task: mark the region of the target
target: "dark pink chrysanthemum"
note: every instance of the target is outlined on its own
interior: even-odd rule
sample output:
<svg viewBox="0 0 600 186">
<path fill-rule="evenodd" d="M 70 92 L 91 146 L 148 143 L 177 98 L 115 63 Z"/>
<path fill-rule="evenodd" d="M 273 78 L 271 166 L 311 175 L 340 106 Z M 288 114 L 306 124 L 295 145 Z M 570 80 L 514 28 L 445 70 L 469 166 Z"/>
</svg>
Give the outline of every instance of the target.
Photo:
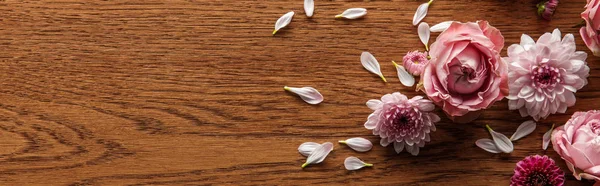
<svg viewBox="0 0 600 186">
<path fill-rule="evenodd" d="M 427 52 L 411 51 L 413 52 L 408 52 L 403 58 L 403 65 L 409 73 L 410 73 L 415 76 L 420 76 L 420 75 L 427 64 L 429 63 L 428 54 Z"/>
<path fill-rule="evenodd" d="M 551 20 L 553 16 L 559 2 L 559 0 L 549 0 L 547 1 L 543 1 L 538 4 L 537 5 L 538 11 L 538 15 L 547 20 Z"/>
<path fill-rule="evenodd" d="M 511 179 L 511 186 L 562 186 L 564 183 L 564 172 L 556 165 L 554 160 L 546 156 L 535 155 L 533 156 L 529 156 L 518 162 L 513 175 Z"/>
</svg>

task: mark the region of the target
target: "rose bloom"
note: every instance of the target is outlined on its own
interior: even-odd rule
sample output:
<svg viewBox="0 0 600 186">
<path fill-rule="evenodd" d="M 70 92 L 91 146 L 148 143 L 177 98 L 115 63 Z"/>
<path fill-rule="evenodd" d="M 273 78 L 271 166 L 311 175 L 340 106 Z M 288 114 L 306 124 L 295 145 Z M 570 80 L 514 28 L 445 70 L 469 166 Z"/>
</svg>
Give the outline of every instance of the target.
<svg viewBox="0 0 600 186">
<path fill-rule="evenodd" d="M 585 112 L 575 112 L 571 118 L 566 124 L 555 129 L 552 134 L 551 141 L 552 139 L 553 148 L 566 162 L 568 168 L 572 171 L 574 176 L 579 180 L 582 178 L 600 181 L 600 111 L 596 110 Z"/>
<path fill-rule="evenodd" d="M 597 32 L 600 31 L 600 14 L 597 14 L 598 8 L 600 5 L 600 0 L 587 0 L 587 5 L 585 6 L 586 10 L 581 13 L 581 17 L 585 20 L 587 26 L 580 28 L 580 34 L 584 42 L 588 48 L 592 51 L 595 56 L 600 56 L 600 37 Z"/>
<path fill-rule="evenodd" d="M 431 58 L 430 63 L 425 69 L 421 78 L 423 89 L 429 98 L 439 106 L 441 106 L 450 119 L 461 122 L 470 122 L 478 117 L 479 112 L 473 112 L 488 108 L 493 103 L 502 99 L 508 94 L 507 71 L 507 64 L 501 58 L 499 54 L 504 46 L 504 39 L 499 30 L 489 25 L 487 21 L 479 21 L 466 23 L 454 22 L 443 32 L 437 38 L 431 46 L 430 54 Z"/>
</svg>

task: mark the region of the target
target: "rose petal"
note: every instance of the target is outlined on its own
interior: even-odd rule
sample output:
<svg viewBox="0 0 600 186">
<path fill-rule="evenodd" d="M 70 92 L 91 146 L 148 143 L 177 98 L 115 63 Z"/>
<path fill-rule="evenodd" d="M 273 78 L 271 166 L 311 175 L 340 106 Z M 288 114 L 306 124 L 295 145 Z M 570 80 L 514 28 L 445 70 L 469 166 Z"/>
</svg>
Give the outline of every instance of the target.
<svg viewBox="0 0 600 186">
<path fill-rule="evenodd" d="M 364 138 L 358 137 L 354 137 L 356 138 L 351 138 L 344 141 L 339 141 L 339 143 L 345 144 L 356 151 L 361 152 L 366 152 L 370 150 L 373 146 L 373 144 L 368 140 Z"/>
<path fill-rule="evenodd" d="M 275 28 L 273 32 L 273 35 L 279 30 L 282 28 L 286 27 L 291 21 L 294 15 L 294 12 L 292 11 L 285 14 L 277 20 L 276 25 L 275 23 Z"/>
<path fill-rule="evenodd" d="M 512 141 L 516 141 L 530 134 L 535 130 L 536 126 L 536 125 L 535 121 L 531 120 L 530 120 L 523 122 L 517 129 L 515 133 L 511 136 L 510 140 Z"/>
<path fill-rule="evenodd" d="M 371 53 L 367 52 L 362 52 L 361 57 L 361 62 L 364 68 L 368 70 L 368 71 L 377 75 L 385 82 L 387 82 L 380 69 L 380 66 L 378 62 L 374 56 Z"/>
<path fill-rule="evenodd" d="M 312 17 L 314 10 L 314 0 L 305 0 L 304 3 L 304 9 L 307 16 L 308 17 Z"/>
<path fill-rule="evenodd" d="M 308 157 L 306 161 L 302 166 L 302 168 L 303 168 L 310 164 L 317 164 L 322 162 L 333 149 L 333 144 L 329 142 L 327 142 L 322 144 L 320 145 L 322 146 L 317 147 Z"/>
<path fill-rule="evenodd" d="M 415 78 L 409 73 L 408 73 L 404 67 L 393 62 L 394 65 L 396 66 L 399 79 L 402 84 L 409 87 L 413 86 L 415 82 Z"/>
<path fill-rule="evenodd" d="M 430 32 L 442 32 L 446 30 L 454 21 L 445 21 L 443 22 L 442 22 L 430 27 Z"/>
<path fill-rule="evenodd" d="M 434 0 L 430 0 L 428 3 L 424 3 L 419 6 L 416 11 L 413 18 L 413 25 L 417 25 L 422 19 L 424 19 L 428 11 L 428 8 L 431 3 Z"/>
<path fill-rule="evenodd" d="M 487 139 L 480 139 L 475 142 L 476 145 L 482 149 L 488 152 L 493 153 L 501 153 L 501 152 L 496 146 L 493 141 L 494 140 L 489 139 L 485 138 Z"/>
<path fill-rule="evenodd" d="M 543 139 L 542 148 L 544 150 L 546 150 L 549 145 L 549 144 L 551 140 L 551 136 L 554 126 L 554 124 L 553 124 L 549 131 L 548 131 L 543 135 Z"/>
<path fill-rule="evenodd" d="M 346 158 L 344 162 L 344 165 L 347 170 L 357 170 L 362 168 L 366 166 L 372 166 L 374 165 L 370 164 L 364 162 L 358 158 L 352 156 L 347 158 Z"/>
<path fill-rule="evenodd" d="M 426 50 L 429 51 L 428 43 L 430 38 L 430 30 L 429 25 L 425 22 L 421 22 L 418 27 L 418 34 L 421 41 L 425 46 Z"/>
<path fill-rule="evenodd" d="M 320 146 L 322 145 L 314 142 L 304 142 L 306 143 L 302 143 L 298 148 L 299 153 L 303 155 L 304 156 L 309 156 L 314 150 Z"/>
<path fill-rule="evenodd" d="M 311 87 L 304 87 L 300 88 L 290 87 L 285 86 L 284 89 L 285 90 L 289 91 L 298 95 L 306 102 L 310 104 L 318 104 L 322 102 L 324 98 L 323 97 L 317 90 Z"/>
<path fill-rule="evenodd" d="M 505 153 L 509 153 L 513 151 L 514 149 L 514 147 L 510 139 L 503 134 L 494 131 L 488 126 L 490 125 L 485 125 L 492 136 L 494 143 L 499 150 Z"/>
<path fill-rule="evenodd" d="M 335 16 L 336 18 L 340 18 L 342 17 L 348 19 L 357 19 L 367 14 L 367 10 L 364 8 L 352 8 L 345 10 L 343 13 Z"/>
</svg>

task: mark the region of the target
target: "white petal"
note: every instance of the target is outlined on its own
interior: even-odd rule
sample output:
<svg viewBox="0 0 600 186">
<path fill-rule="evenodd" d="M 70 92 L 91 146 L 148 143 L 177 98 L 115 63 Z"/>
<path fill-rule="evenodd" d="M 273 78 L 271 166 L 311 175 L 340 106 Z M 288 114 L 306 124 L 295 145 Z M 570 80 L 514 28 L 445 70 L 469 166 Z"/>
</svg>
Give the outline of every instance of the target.
<svg viewBox="0 0 600 186">
<path fill-rule="evenodd" d="M 373 146 L 373 144 L 368 140 L 364 138 L 358 137 L 354 137 L 356 138 L 351 138 L 344 141 L 338 141 L 341 143 L 348 145 L 348 146 L 356 151 L 361 152 L 365 152 L 371 150 L 371 149 Z"/>
<path fill-rule="evenodd" d="M 430 26 L 430 31 L 433 32 L 442 32 L 446 30 L 454 21 L 445 21 L 440 23 L 439 23 L 431 27 Z"/>
<path fill-rule="evenodd" d="M 397 69 L 398 76 L 401 83 L 405 86 L 406 86 L 410 87 L 414 85 L 415 81 L 414 75 L 413 77 L 412 74 L 408 73 L 404 67 L 393 62 Z"/>
<path fill-rule="evenodd" d="M 404 148 L 405 142 L 394 142 L 394 148 L 396 152 L 397 153 L 399 154 Z"/>
<path fill-rule="evenodd" d="M 421 22 L 418 27 L 418 34 L 421 41 L 424 44 L 427 51 L 429 50 L 428 48 L 428 44 L 430 37 L 430 30 L 429 25 L 425 22 Z"/>
<path fill-rule="evenodd" d="M 364 162 L 358 158 L 352 156 L 347 158 L 346 158 L 344 162 L 344 165 L 347 170 L 357 170 L 362 168 L 366 166 L 372 166 L 374 165 L 370 164 Z"/>
<path fill-rule="evenodd" d="M 556 41 L 560 42 L 562 37 L 561 38 L 561 33 L 559 29 L 557 28 L 553 30 L 552 35 L 551 41 L 556 42 Z"/>
<path fill-rule="evenodd" d="M 320 145 L 322 146 L 317 147 L 308 157 L 306 161 L 302 166 L 302 168 L 303 168 L 310 164 L 317 164 L 322 162 L 333 149 L 333 144 L 329 142 L 327 142 L 322 144 Z"/>
<path fill-rule="evenodd" d="M 372 99 L 370 100 L 366 103 L 367 107 L 368 107 L 373 110 L 376 110 L 380 108 L 383 102 L 379 100 L 376 99 Z"/>
<path fill-rule="evenodd" d="M 298 148 L 299 153 L 305 156 L 309 156 L 317 147 L 321 146 L 320 144 L 313 142 L 304 142 L 306 143 L 302 143 Z"/>
<path fill-rule="evenodd" d="M 374 56 L 371 53 L 367 52 L 362 52 L 361 57 L 361 62 L 364 68 L 371 72 L 381 77 L 384 82 L 387 82 L 380 69 L 380 66 L 378 62 Z"/>
<path fill-rule="evenodd" d="M 535 45 L 535 41 L 528 35 L 526 34 L 522 34 L 521 39 L 520 45 L 526 50 L 528 50 L 532 47 L 531 46 Z"/>
<path fill-rule="evenodd" d="M 429 5 L 433 0 L 431 0 L 427 3 L 424 3 L 420 5 L 417 9 L 413 18 L 413 25 L 417 25 L 421 20 L 425 18 L 426 14 L 427 14 Z"/>
<path fill-rule="evenodd" d="M 475 142 L 476 145 L 482 149 L 491 153 L 499 153 L 501 152 L 496 146 L 493 141 L 494 140 L 489 139 L 485 138 L 487 139 L 480 139 Z"/>
<path fill-rule="evenodd" d="M 304 87 L 300 88 L 290 87 L 285 86 L 284 89 L 291 92 L 296 94 L 300 96 L 304 101 L 310 104 L 318 104 L 322 102 L 324 98 L 323 97 L 317 90 L 311 87 Z"/>
<path fill-rule="evenodd" d="M 494 131 L 488 126 L 490 125 L 486 125 L 489 131 L 492 136 L 494 143 L 499 150 L 505 153 L 509 153 L 513 151 L 514 149 L 514 147 L 510 139 L 503 134 Z"/>
<path fill-rule="evenodd" d="M 511 136 L 510 140 L 512 141 L 516 141 L 530 134 L 535 130 L 536 126 L 536 125 L 535 121 L 531 120 L 530 120 L 523 122 L 517 129 L 515 133 Z"/>
<path fill-rule="evenodd" d="M 314 0 L 305 0 L 304 3 L 304 9 L 307 16 L 308 17 L 312 17 L 314 10 Z"/>
<path fill-rule="evenodd" d="M 361 17 L 367 14 L 367 10 L 364 8 L 351 8 L 346 10 L 341 14 L 337 15 L 334 17 L 338 18 L 342 17 L 348 19 L 356 19 Z"/>
<path fill-rule="evenodd" d="M 549 144 L 551 140 L 551 136 L 554 126 L 554 124 L 553 124 L 549 131 L 546 132 L 543 136 L 543 142 L 542 146 L 543 150 L 546 150 L 549 145 Z"/>
<path fill-rule="evenodd" d="M 286 27 L 291 21 L 294 15 L 294 12 L 292 11 L 290 11 L 278 19 L 275 25 L 275 30 L 273 31 L 273 35 L 279 30 L 282 28 Z"/>
</svg>

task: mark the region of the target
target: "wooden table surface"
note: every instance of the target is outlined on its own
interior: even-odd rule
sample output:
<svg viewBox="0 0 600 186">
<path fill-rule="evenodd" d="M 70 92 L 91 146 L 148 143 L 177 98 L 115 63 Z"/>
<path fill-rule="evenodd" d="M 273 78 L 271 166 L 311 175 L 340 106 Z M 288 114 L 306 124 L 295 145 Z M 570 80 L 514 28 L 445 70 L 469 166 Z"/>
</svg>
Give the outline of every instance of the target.
<svg viewBox="0 0 600 186">
<path fill-rule="evenodd" d="M 481 118 L 470 124 L 454 124 L 443 115 L 436 131 L 417 157 L 378 145 L 379 138 L 363 127 L 370 110 L 364 105 L 367 100 L 379 98 L 384 94 L 399 91 L 410 96 L 424 95 L 400 84 L 390 60 L 400 61 L 405 52 L 423 48 L 411 23 L 414 11 L 424 0 L 361 1 L 357 0 L 316 1 L 315 15 L 311 18 L 304 16 L 303 1 L 207 0 L 140 1 L 136 0 L 108 1 L 0 1 L 0 178 L 0 185 L 171 185 L 220 184 L 243 185 L 338 185 L 508 185 L 516 162 L 529 155 L 546 154 L 554 158 L 566 173 L 567 185 L 592 185 L 574 179 L 559 156 L 551 149 L 541 150 L 542 135 L 554 124 L 562 125 L 573 112 L 597 109 L 600 105 L 599 58 L 590 55 L 588 60 L 591 71 L 589 84 L 577 93 L 577 104 L 564 114 L 558 114 L 541 121 L 533 134 L 515 143 L 515 151 L 510 154 L 490 154 L 473 145 L 477 139 L 490 137 L 484 127 L 487 123 L 497 131 L 510 135 L 524 119 L 515 111 L 509 111 L 506 99 L 486 110 Z M 589 53 L 573 25 L 579 24 L 585 0 L 563 0 L 552 22 L 548 22 L 536 17 L 535 0 L 435 0 L 425 21 L 434 24 L 445 20 L 472 21 L 484 19 L 500 29 L 506 40 L 503 57 L 509 44 L 518 43 L 522 32 L 537 37 L 556 28 L 575 35 L 578 49 Z M 323 163 L 300 169 L 305 158 L 297 152 L 297 146 L 306 141 L 333 142 L 352 137 L 364 137 L 377 144 L 371 151 L 360 154 L 339 143 Z M 316 107 L 283 90 L 285 86 L 314 86 L 325 96 L 325 101 Z M 362 51 L 368 51 L 376 56 L 389 80 L 387 84 L 361 67 L 359 56 Z M 333 16 L 352 6 L 368 8 L 368 16 L 357 20 L 335 20 Z M 376 166 L 357 171 L 345 171 L 342 161 L 349 156 L 356 156 Z M 290 25 L 272 36 L 273 25 L 278 18 L 289 10 L 297 13 Z"/>
</svg>

